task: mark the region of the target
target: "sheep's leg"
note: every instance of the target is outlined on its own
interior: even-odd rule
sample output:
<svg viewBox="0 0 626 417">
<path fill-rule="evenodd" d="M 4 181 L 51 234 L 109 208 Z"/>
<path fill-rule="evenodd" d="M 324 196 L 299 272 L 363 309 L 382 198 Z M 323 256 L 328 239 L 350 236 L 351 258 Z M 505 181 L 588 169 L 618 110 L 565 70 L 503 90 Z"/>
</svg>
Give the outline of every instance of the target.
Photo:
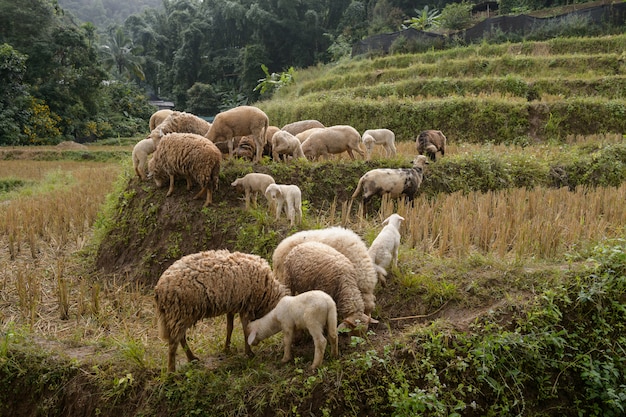
<svg viewBox="0 0 626 417">
<path fill-rule="evenodd" d="M 319 323 L 316 323 L 309 328 L 309 332 L 313 338 L 315 350 L 313 362 L 310 369 L 315 369 L 322 364 L 323 359 L 325 351 L 327 345 L 327 341 L 323 334 L 323 326 L 319 325 Z"/>
<path fill-rule="evenodd" d="M 170 372 L 174 372 L 176 368 L 176 353 L 178 346 L 178 342 L 170 340 L 168 348 L 168 371 Z"/>
<path fill-rule="evenodd" d="M 200 360 L 193 353 L 188 345 L 186 338 L 186 334 L 181 341 L 180 343 L 186 355 L 189 362 L 196 361 Z"/>
<path fill-rule="evenodd" d="M 234 137 L 233 137 L 229 139 L 228 138 L 227 145 L 228 143 L 229 157 L 231 157 L 233 156 L 234 146 Z"/>
<path fill-rule="evenodd" d="M 347 152 L 352 160 L 356 159 L 355 158 L 354 153 L 353 154 L 352 149 L 348 148 L 350 149 L 347 149 Z"/>
<path fill-rule="evenodd" d="M 234 314 L 232 313 L 227 313 L 227 331 L 225 345 L 225 352 L 229 352 L 230 348 L 231 337 L 232 335 L 234 323 Z"/>
<path fill-rule="evenodd" d="M 252 200 L 253 207 L 256 208 L 258 207 L 257 202 L 257 200 L 258 192 L 254 192 L 252 196 L 253 197 Z"/>
<path fill-rule="evenodd" d="M 293 327 L 288 329 L 283 329 L 284 354 L 281 362 L 284 363 L 291 361 L 292 357 L 292 349 L 291 351 L 293 340 L 294 335 L 294 331 Z"/>
<path fill-rule="evenodd" d="M 250 207 L 250 191 L 249 189 L 245 189 L 245 207 L 247 211 Z"/>
<path fill-rule="evenodd" d="M 187 191 L 189 191 L 191 190 L 193 186 L 193 182 L 190 175 L 186 175 L 187 189 Z"/>
<path fill-rule="evenodd" d="M 203 207 L 207 207 L 207 206 L 212 204 L 212 192 L 210 188 L 207 188 L 206 191 L 206 199 L 204 204 Z"/>
<path fill-rule="evenodd" d="M 169 197 L 173 192 L 174 190 L 175 176 L 170 174 L 170 180 L 168 192 L 167 191 L 166 197 Z"/>
<path fill-rule="evenodd" d="M 277 199 L 276 202 L 276 220 L 279 220 L 280 216 L 282 212 L 283 206 L 283 200 L 281 199 Z"/>
<path fill-rule="evenodd" d="M 295 209 L 292 202 L 288 202 L 287 206 L 288 216 L 288 217 L 290 221 L 290 226 L 294 226 L 295 220 Z"/>
<path fill-rule="evenodd" d="M 339 355 L 338 344 L 338 338 L 337 327 L 335 326 L 329 326 L 328 329 L 327 336 L 329 344 L 330 342 L 331 352 L 331 356 L 336 359 Z"/>
<path fill-rule="evenodd" d="M 253 157 L 253 162 L 260 162 L 262 158 L 262 154 L 264 145 L 263 143 L 263 139 L 260 134 L 254 136 L 254 142 L 256 145 L 256 154 L 254 158 Z"/>
<path fill-rule="evenodd" d="M 248 329 L 248 325 L 250 321 L 246 315 L 240 315 L 240 319 L 243 329 L 244 336 L 245 352 L 248 357 L 254 357 L 254 353 L 253 353 L 249 344 L 248 343 L 248 338 L 249 334 Z"/>
</svg>

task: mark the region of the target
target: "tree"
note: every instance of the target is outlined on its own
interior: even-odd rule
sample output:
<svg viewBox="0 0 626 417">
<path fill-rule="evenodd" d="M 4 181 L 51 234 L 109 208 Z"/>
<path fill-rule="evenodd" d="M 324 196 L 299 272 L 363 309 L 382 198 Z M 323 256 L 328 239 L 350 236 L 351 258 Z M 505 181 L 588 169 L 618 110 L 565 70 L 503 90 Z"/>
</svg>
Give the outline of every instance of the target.
<svg viewBox="0 0 626 417">
<path fill-rule="evenodd" d="M 24 75 L 26 71 L 26 56 L 22 55 L 11 46 L 5 43 L 0 46 L 0 145 L 15 145 L 20 143 L 26 138 L 21 129 L 27 118 L 27 103 L 30 98 L 27 90 L 27 86 L 23 83 Z"/>
<path fill-rule="evenodd" d="M 424 30 L 438 27 L 440 24 L 441 14 L 438 9 L 434 9 L 430 10 L 428 6 L 424 6 L 424 7 L 421 11 L 416 9 L 414 10 L 417 14 L 417 16 L 406 20 L 404 22 L 403 28 L 413 28 L 419 30 Z"/>
<path fill-rule="evenodd" d="M 140 80 L 146 79 L 141 66 L 142 58 L 136 53 L 140 52 L 133 46 L 132 40 L 126 35 L 121 27 L 117 27 L 110 37 L 108 43 L 100 47 L 102 62 L 105 68 L 109 71 L 115 68 L 116 74 L 120 77 L 125 77 L 128 79 L 135 77 Z"/>
<path fill-rule="evenodd" d="M 460 30 L 468 28 L 471 24 L 471 12 L 473 5 L 463 0 L 461 3 L 450 3 L 445 6 L 441 14 L 441 25 L 447 29 L 456 30 Z"/>
</svg>

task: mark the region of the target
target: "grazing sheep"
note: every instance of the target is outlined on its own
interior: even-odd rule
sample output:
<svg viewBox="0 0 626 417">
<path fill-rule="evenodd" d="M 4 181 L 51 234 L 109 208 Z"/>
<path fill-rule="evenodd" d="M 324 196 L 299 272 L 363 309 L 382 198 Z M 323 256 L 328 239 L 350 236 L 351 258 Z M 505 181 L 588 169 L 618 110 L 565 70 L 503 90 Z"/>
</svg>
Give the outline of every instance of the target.
<svg viewBox="0 0 626 417">
<path fill-rule="evenodd" d="M 308 120 L 303 120 L 290 123 L 282 127 L 282 130 L 290 133 L 295 136 L 302 132 L 303 132 L 309 129 L 316 128 L 323 128 L 325 127 L 322 123 L 317 120 L 310 119 Z"/>
<path fill-rule="evenodd" d="M 173 193 L 176 176 L 184 176 L 187 180 L 187 189 L 191 190 L 192 180 L 196 182 L 201 186 L 201 190 L 195 195 L 194 199 L 201 198 L 206 192 L 206 198 L 203 208 L 212 203 L 212 194 L 218 187 L 220 164 L 222 157 L 218 148 L 211 142 L 202 136 L 191 133 L 169 133 L 162 138 L 149 163 L 149 170 L 158 187 L 162 187 L 169 178 L 169 188 L 167 197 Z"/>
<path fill-rule="evenodd" d="M 210 123 L 201 118 L 190 113 L 182 112 L 174 112 L 154 129 L 150 133 L 149 137 L 153 139 L 156 148 L 157 146 L 158 148 L 161 138 L 168 133 L 192 133 L 200 135 L 206 134 L 211 125 Z"/>
<path fill-rule="evenodd" d="M 358 235 L 351 230 L 336 226 L 324 229 L 300 231 L 282 240 L 273 252 L 272 263 L 276 278 L 283 283 L 286 279 L 285 260 L 291 249 L 304 242 L 315 241 L 329 245 L 349 259 L 356 269 L 357 285 L 363 298 L 365 314 L 370 316 L 375 307 L 375 297 L 374 292 L 377 281 L 377 267 L 369 256 L 366 244 Z"/>
<path fill-rule="evenodd" d="M 273 126 L 269 125 L 267 130 L 266 133 L 265 137 L 266 141 L 265 146 L 264 146 L 262 155 L 272 157 L 272 139 L 274 134 L 281 130 L 277 126 Z"/>
<path fill-rule="evenodd" d="M 351 159 L 355 159 L 353 151 L 357 152 L 363 158 L 365 153 L 360 149 L 361 139 L 361 135 L 353 127 L 346 125 L 335 125 L 337 126 L 328 127 L 314 133 L 305 140 L 302 144 L 302 150 L 305 156 L 311 160 L 316 160 L 320 157 L 328 159 L 330 154 L 338 154 L 343 152 L 347 152 Z"/>
<path fill-rule="evenodd" d="M 375 195 L 382 195 L 386 194 L 393 198 L 397 198 L 404 194 L 410 202 L 412 201 L 421 185 L 423 178 L 423 171 L 428 160 L 424 155 L 419 155 L 414 158 L 412 167 L 395 169 L 389 168 L 374 169 L 367 172 L 359 179 L 356 189 L 352 195 L 352 199 L 356 198 L 363 189 L 363 201 L 365 205 Z"/>
<path fill-rule="evenodd" d="M 279 184 L 269 184 L 265 191 L 265 196 L 270 204 L 273 202 L 276 206 L 276 220 L 278 220 L 282 211 L 283 206 L 286 202 L 285 211 L 292 227 L 296 223 L 300 224 L 302 220 L 301 197 L 301 191 L 299 187 L 295 185 Z"/>
<path fill-rule="evenodd" d="M 174 262 L 161 276 L 154 290 L 160 337 L 169 343 L 168 371 L 175 371 L 175 357 L 179 342 L 185 352 L 189 361 L 198 360 L 187 345 L 186 331 L 201 319 L 227 314 L 227 329 L 225 351 L 229 350 L 235 314 L 239 314 L 246 341 L 248 336 L 247 325 L 250 321 L 262 317 L 274 308 L 282 297 L 289 294 L 289 290 L 276 280 L 268 263 L 260 256 L 225 250 L 213 250 L 187 255 Z M 247 343 L 245 349 L 247 356 L 254 355 Z"/>
<path fill-rule="evenodd" d="M 253 160 L 256 153 L 256 146 L 254 138 L 251 136 L 244 136 L 239 139 L 237 146 L 234 151 L 234 154 L 236 157 L 251 161 Z"/>
<path fill-rule="evenodd" d="M 132 159 L 135 172 L 139 176 L 141 180 L 145 181 L 147 178 L 147 163 L 148 155 L 153 153 L 155 149 L 154 141 L 150 138 L 146 138 L 138 142 L 133 148 L 132 155 Z"/>
<path fill-rule="evenodd" d="M 419 134 L 416 140 L 417 152 L 422 155 L 427 155 L 432 161 L 436 161 L 436 153 L 440 151 L 442 158 L 445 154 L 446 138 L 440 130 L 425 130 Z"/>
<path fill-rule="evenodd" d="M 396 157 L 395 136 L 394 132 L 388 129 L 371 129 L 365 131 L 362 136 L 362 141 L 365 147 L 368 161 L 370 159 L 374 146 L 379 145 L 385 149 L 385 153 L 387 157 Z"/>
<path fill-rule="evenodd" d="M 325 129 L 324 127 L 319 127 L 317 128 L 312 128 L 299 133 L 295 135 L 301 143 L 305 143 L 303 142 L 314 133 L 321 131 Z"/>
<path fill-rule="evenodd" d="M 311 241 L 298 244 L 286 255 L 284 264 L 285 274 L 280 281 L 289 288 L 292 294 L 297 294 L 312 290 L 321 290 L 330 295 L 336 303 L 338 316 L 343 322 L 344 327 L 354 329 L 358 327 L 366 331 L 371 318 L 364 313 L 364 305 L 363 298 L 357 284 L 357 273 L 355 267 L 349 259 L 331 246 L 317 241 Z"/>
<path fill-rule="evenodd" d="M 383 228 L 374 240 L 369 248 L 368 252 L 374 263 L 387 272 L 390 265 L 397 268 L 398 254 L 401 239 L 400 230 L 401 222 L 406 219 L 395 213 L 386 218 L 382 223 Z M 379 269 L 378 279 L 384 286 L 386 283 L 385 274 Z"/>
<path fill-rule="evenodd" d="M 167 109 L 161 109 L 152 114 L 149 120 L 149 128 L 151 132 L 153 130 L 168 117 L 172 114 L 174 113 L 174 111 Z"/>
<path fill-rule="evenodd" d="M 238 178 L 230 185 L 239 189 L 243 189 L 245 193 L 245 208 L 249 210 L 250 204 L 250 195 L 253 194 L 253 203 L 254 207 L 257 207 L 257 197 L 259 193 L 264 193 L 268 186 L 275 183 L 275 181 L 273 177 L 269 175 L 261 173 L 250 173 L 241 178 Z"/>
<path fill-rule="evenodd" d="M 285 161 L 289 155 L 290 156 L 295 159 L 300 157 L 304 158 L 304 155 L 300 141 L 295 136 L 288 132 L 282 130 L 276 133 L 275 133 L 272 139 L 272 152 L 273 160 L 276 162 L 280 161 L 280 155 L 285 155 Z"/>
<path fill-rule="evenodd" d="M 339 353 L 338 346 L 337 321 L 337 312 L 335 303 L 329 295 L 322 291 L 309 291 L 295 296 L 286 296 L 281 299 L 273 310 L 263 317 L 248 324 L 248 344 L 253 346 L 282 330 L 284 339 L 284 354 L 281 363 L 286 363 L 292 360 L 293 355 L 291 349 L 295 331 L 299 329 L 307 329 L 313 338 L 315 349 L 314 358 L 311 367 L 312 371 L 322 364 L 327 341 L 323 333 L 325 327 L 331 348 L 331 357 L 337 357 Z"/>
<path fill-rule="evenodd" d="M 232 157 L 233 151 L 233 139 L 238 136 L 252 135 L 254 139 L 256 148 L 255 156 L 253 162 L 260 162 L 265 142 L 265 137 L 269 124 L 269 120 L 266 114 L 261 110 L 252 106 L 240 106 L 217 114 L 210 129 L 205 136 L 213 142 L 227 141 L 229 145 L 229 153 Z"/>
</svg>

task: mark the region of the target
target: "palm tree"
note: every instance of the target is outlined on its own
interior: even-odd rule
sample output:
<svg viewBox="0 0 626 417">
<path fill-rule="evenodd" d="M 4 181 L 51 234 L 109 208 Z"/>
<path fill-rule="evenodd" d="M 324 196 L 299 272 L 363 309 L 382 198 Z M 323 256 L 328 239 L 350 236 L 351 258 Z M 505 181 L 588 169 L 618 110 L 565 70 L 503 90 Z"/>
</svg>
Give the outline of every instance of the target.
<svg viewBox="0 0 626 417">
<path fill-rule="evenodd" d="M 100 49 L 104 67 L 110 72 L 114 67 L 119 77 L 125 76 L 130 80 L 133 76 L 141 80 L 145 80 L 145 76 L 141 67 L 142 57 L 136 55 L 138 48 L 133 47 L 132 40 L 125 34 L 121 28 L 117 28 L 114 34 L 110 37 L 110 41 L 109 45 L 102 45 Z"/>
<path fill-rule="evenodd" d="M 440 20 L 441 14 L 438 9 L 429 10 L 429 8 L 427 5 L 421 10 L 414 9 L 418 17 L 413 17 L 409 19 L 404 21 L 402 27 L 405 29 L 409 28 L 413 28 L 419 30 L 424 30 L 430 28 L 437 28 L 440 24 Z"/>
</svg>

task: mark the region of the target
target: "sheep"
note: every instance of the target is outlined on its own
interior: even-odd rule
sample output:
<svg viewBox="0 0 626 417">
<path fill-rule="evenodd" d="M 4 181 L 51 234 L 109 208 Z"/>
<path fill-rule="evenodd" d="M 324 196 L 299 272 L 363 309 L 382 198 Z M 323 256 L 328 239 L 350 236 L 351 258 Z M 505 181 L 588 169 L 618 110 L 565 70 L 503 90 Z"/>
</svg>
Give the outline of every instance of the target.
<svg viewBox="0 0 626 417">
<path fill-rule="evenodd" d="M 140 178 L 144 182 L 147 178 L 147 163 L 148 155 L 152 154 L 155 150 L 154 141 L 149 137 L 140 141 L 133 147 L 132 154 L 132 159 L 135 172 Z"/>
<path fill-rule="evenodd" d="M 322 364 L 325 350 L 328 343 L 322 331 L 327 328 L 327 335 L 331 348 L 331 357 L 339 356 L 337 325 L 337 312 L 335 303 L 331 297 L 323 291 L 313 290 L 294 296 L 284 296 L 278 303 L 275 308 L 266 315 L 248 324 L 247 330 L 248 336 L 247 343 L 252 346 L 283 330 L 284 355 L 281 362 L 286 363 L 292 360 L 293 355 L 291 349 L 295 331 L 299 329 L 307 329 L 313 338 L 315 349 L 314 358 L 310 369 L 314 370 Z"/>
<path fill-rule="evenodd" d="M 233 138 L 238 136 L 253 135 L 256 146 L 256 150 L 253 162 L 260 162 L 265 142 L 265 137 L 269 124 L 269 120 L 266 114 L 258 108 L 251 106 L 241 106 L 219 113 L 215 117 L 212 125 L 205 136 L 213 142 L 228 141 L 229 145 L 229 154 L 233 155 Z"/>
<path fill-rule="evenodd" d="M 302 150 L 305 156 L 311 160 L 315 160 L 321 157 L 328 159 L 329 155 L 347 152 L 351 159 L 354 159 L 353 151 L 357 152 L 363 158 L 365 153 L 360 149 L 361 139 L 361 135 L 352 127 L 348 125 L 338 125 L 329 127 L 314 133 L 302 143 Z"/>
<path fill-rule="evenodd" d="M 248 335 L 247 324 L 251 321 L 264 316 L 276 306 L 281 298 L 289 294 L 288 289 L 276 280 L 268 263 L 260 256 L 222 249 L 205 251 L 184 256 L 175 262 L 162 273 L 154 289 L 154 293 L 159 331 L 159 336 L 169 344 L 168 355 L 168 371 L 173 372 L 176 367 L 176 353 L 179 342 L 185 352 L 189 361 L 198 360 L 187 345 L 186 331 L 200 320 L 227 314 L 227 328 L 225 351 L 229 351 L 235 313 L 239 314 L 246 340 Z M 245 349 L 247 356 L 254 356 L 250 347 L 247 343 Z"/>
<path fill-rule="evenodd" d="M 283 206 L 286 202 L 285 211 L 292 227 L 296 223 L 300 224 L 302 220 L 301 197 L 301 190 L 297 185 L 279 184 L 269 184 L 265 191 L 265 196 L 270 204 L 273 202 L 276 206 L 276 220 L 278 220 L 282 211 Z"/>
<path fill-rule="evenodd" d="M 174 111 L 167 109 L 162 109 L 157 111 L 152 114 L 149 120 L 149 127 L 150 131 L 154 130 L 155 128 L 174 112 Z"/>
<path fill-rule="evenodd" d="M 420 133 L 416 140 L 417 153 L 422 155 L 426 154 L 432 161 L 436 161 L 436 153 L 440 151 L 442 158 L 445 154 L 446 138 L 442 132 L 438 130 L 425 130 Z"/>
<path fill-rule="evenodd" d="M 281 277 L 281 282 L 289 288 L 292 294 L 296 294 L 312 290 L 322 290 L 331 296 L 336 303 L 338 316 L 342 321 L 340 328 L 346 327 L 351 329 L 360 328 L 366 331 L 371 319 L 364 312 L 364 301 L 357 284 L 357 273 L 355 267 L 349 259 L 331 246 L 317 241 L 306 241 L 295 246 L 287 255 L 284 263 L 285 275 Z"/>
<path fill-rule="evenodd" d="M 269 175 L 261 173 L 250 173 L 241 178 L 238 178 L 230 184 L 238 189 L 243 189 L 245 193 L 245 205 L 246 211 L 250 206 L 250 195 L 253 194 L 253 204 L 255 208 L 257 205 L 257 199 L 258 193 L 265 193 L 265 191 L 270 184 L 275 184 L 275 181 L 273 177 Z"/>
<path fill-rule="evenodd" d="M 197 199 L 206 193 L 206 198 L 203 208 L 212 203 L 212 194 L 218 187 L 220 164 L 222 157 L 218 148 L 211 142 L 202 136 L 191 133 L 171 133 L 164 136 L 157 147 L 149 164 L 150 175 L 155 179 L 156 186 L 160 187 L 164 185 L 166 180 L 169 179 L 169 188 L 166 196 L 170 196 L 174 191 L 175 176 L 184 176 L 187 181 L 187 190 L 191 189 L 193 180 L 201 186 L 201 190 L 193 198 Z"/>
<path fill-rule="evenodd" d="M 270 125 L 267 130 L 266 133 L 265 138 L 266 142 L 264 147 L 262 155 L 272 157 L 272 140 L 273 136 L 276 132 L 280 131 L 280 127 Z"/>
<path fill-rule="evenodd" d="M 308 120 L 303 120 L 294 122 L 283 126 L 281 130 L 286 131 L 290 133 L 295 136 L 300 133 L 312 128 L 323 128 L 325 127 L 322 123 L 317 120 L 310 119 Z"/>
<path fill-rule="evenodd" d="M 393 198 L 397 198 L 404 194 L 410 202 L 413 200 L 423 180 L 423 171 L 429 160 L 423 155 L 419 155 L 414 158 L 412 167 L 395 169 L 389 168 L 384 168 L 374 169 L 367 172 L 359 179 L 357 186 L 352 196 L 354 200 L 363 189 L 363 203 L 366 205 L 373 195 L 381 195 L 386 194 Z"/>
<path fill-rule="evenodd" d="M 381 145 L 385 150 L 386 157 L 396 157 L 395 136 L 394 132 L 388 129 L 371 129 L 365 131 L 362 136 L 362 141 L 365 147 L 368 161 L 370 159 L 375 144 L 376 145 Z"/>
<path fill-rule="evenodd" d="M 273 160 L 276 162 L 280 161 L 280 154 L 285 155 L 285 159 L 289 156 L 296 158 L 304 158 L 304 155 L 300 141 L 295 136 L 288 132 L 281 130 L 274 134 L 272 141 L 272 152 Z"/>
<path fill-rule="evenodd" d="M 292 249 L 303 242 L 314 241 L 324 243 L 332 247 L 350 260 L 356 269 L 357 285 L 363 298 L 365 315 L 370 316 L 375 307 L 375 297 L 374 292 L 377 281 L 377 267 L 369 256 L 366 244 L 354 231 L 336 226 L 324 229 L 308 230 L 298 232 L 282 240 L 275 249 L 272 256 L 272 263 L 276 277 L 280 282 L 285 282 L 285 259 Z"/>
<path fill-rule="evenodd" d="M 153 139 L 156 148 L 157 146 L 158 148 L 161 138 L 168 133 L 192 133 L 200 135 L 205 135 L 211 126 L 211 124 L 203 119 L 190 113 L 182 112 L 174 112 L 154 129 L 150 133 L 149 137 Z"/>
<path fill-rule="evenodd" d="M 253 160 L 256 153 L 256 146 L 254 138 L 251 136 L 242 136 L 239 140 L 237 145 L 234 151 L 234 156 L 251 161 Z"/>
<path fill-rule="evenodd" d="M 325 129 L 324 127 L 316 127 L 318 128 L 314 128 L 308 129 L 295 135 L 301 143 L 305 143 L 303 142 L 314 133 L 321 131 Z"/>
<path fill-rule="evenodd" d="M 403 217 L 395 213 L 388 217 L 382 222 L 383 228 L 371 244 L 368 252 L 374 263 L 387 272 L 390 265 L 397 268 L 398 254 L 401 239 L 400 230 L 401 222 L 405 220 Z M 386 285 L 385 273 L 384 275 L 379 268 L 378 280 L 384 285 Z"/>
</svg>

